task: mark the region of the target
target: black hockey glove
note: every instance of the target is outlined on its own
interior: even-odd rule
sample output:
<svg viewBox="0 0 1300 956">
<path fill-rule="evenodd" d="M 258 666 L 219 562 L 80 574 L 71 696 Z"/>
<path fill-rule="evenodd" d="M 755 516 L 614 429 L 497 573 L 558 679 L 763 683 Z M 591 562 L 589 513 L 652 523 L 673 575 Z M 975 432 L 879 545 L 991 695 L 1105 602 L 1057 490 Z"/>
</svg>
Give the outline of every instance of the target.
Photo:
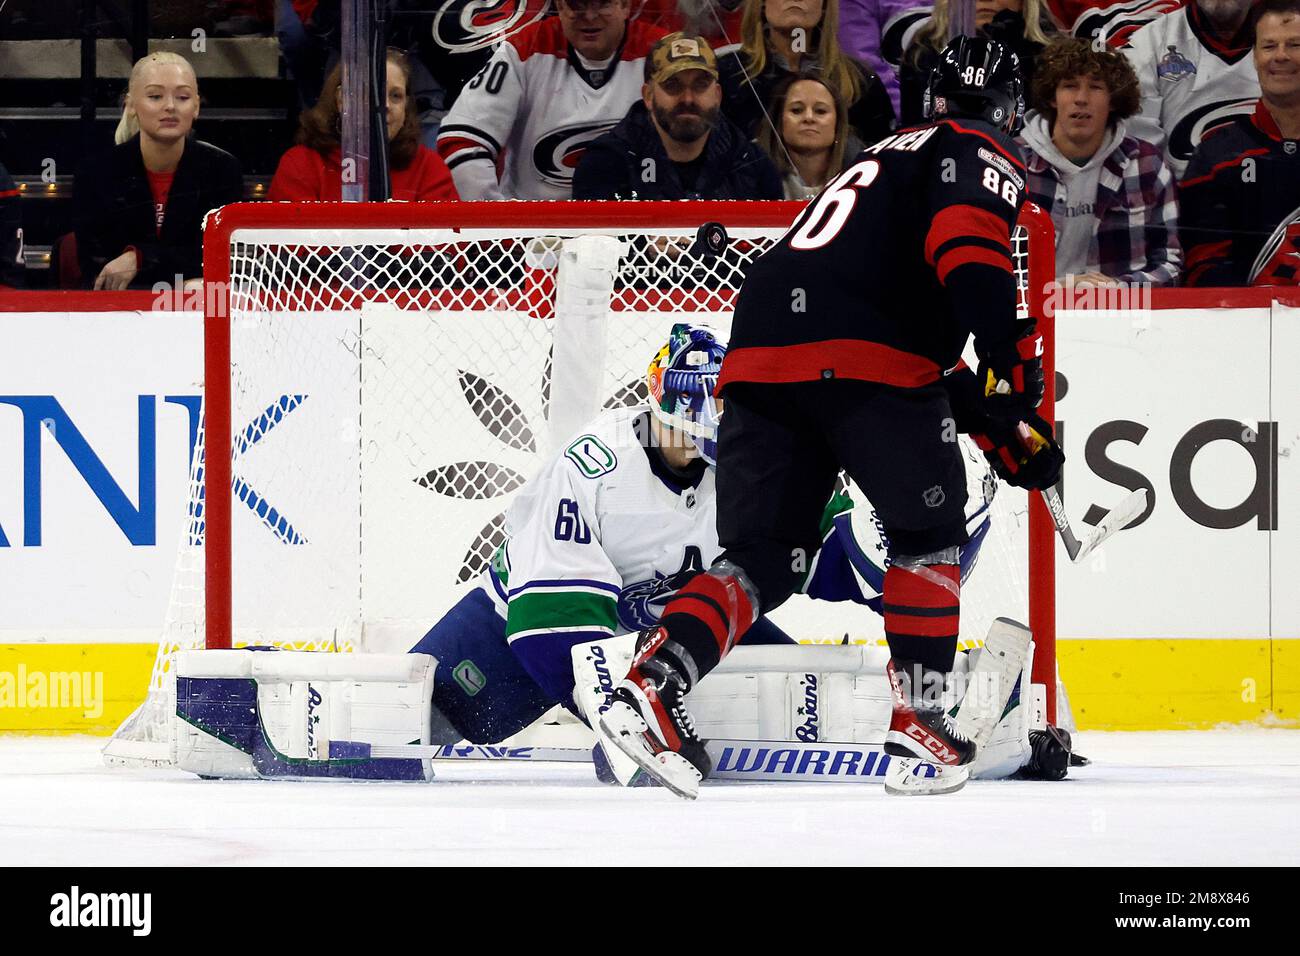
<svg viewBox="0 0 1300 956">
<path fill-rule="evenodd" d="M 988 349 L 982 349 L 980 343 L 976 341 L 976 350 L 980 357 L 979 378 L 984 388 L 984 411 L 991 417 L 1017 422 L 1030 416 L 1042 401 L 1045 390 L 1045 379 L 1042 359 L 1044 348 L 1043 340 L 1032 321 L 1019 338 L 1002 342 Z"/>
<path fill-rule="evenodd" d="M 1054 438 L 1051 425 L 1037 415 L 1029 415 L 1023 423 L 990 422 L 988 433 L 972 433 L 971 437 L 984 454 L 998 476 L 1012 486 L 1035 490 L 1045 489 L 1059 482 L 1065 457 L 1061 448 Z"/>
</svg>

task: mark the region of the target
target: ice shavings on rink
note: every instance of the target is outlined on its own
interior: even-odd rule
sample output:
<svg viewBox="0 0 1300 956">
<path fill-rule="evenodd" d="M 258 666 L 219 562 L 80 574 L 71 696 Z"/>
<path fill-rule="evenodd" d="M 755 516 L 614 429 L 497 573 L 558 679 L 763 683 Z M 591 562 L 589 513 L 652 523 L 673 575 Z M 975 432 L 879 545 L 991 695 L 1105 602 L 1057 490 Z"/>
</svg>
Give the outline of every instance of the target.
<svg viewBox="0 0 1300 956">
<path fill-rule="evenodd" d="M 1165 865 L 1169 864 L 1300 864 L 1300 732 L 1254 728 L 1192 732 L 1080 734 L 1078 748 L 1095 761 L 1062 782 L 974 782 L 950 797 L 890 798 L 879 784 L 706 784 L 695 804 L 681 801 L 660 790 L 621 790 L 597 784 L 588 765 L 464 762 L 437 766 L 438 780 L 428 784 L 203 781 L 176 770 L 133 771 L 107 768 L 99 761 L 103 738 L 0 737 L 0 862 L 43 865 L 585 864 L 613 863 L 612 848 L 637 845 L 626 837 L 633 828 L 654 833 L 655 857 L 683 864 L 921 864 L 935 860 L 976 864 Z"/>
</svg>

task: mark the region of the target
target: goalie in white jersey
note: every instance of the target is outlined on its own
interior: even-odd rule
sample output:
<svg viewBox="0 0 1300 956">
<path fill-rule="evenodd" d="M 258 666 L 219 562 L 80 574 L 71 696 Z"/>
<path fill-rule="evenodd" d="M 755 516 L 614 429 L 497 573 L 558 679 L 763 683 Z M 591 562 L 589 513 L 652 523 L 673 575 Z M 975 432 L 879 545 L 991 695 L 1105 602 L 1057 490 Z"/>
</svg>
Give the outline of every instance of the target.
<svg viewBox="0 0 1300 956">
<path fill-rule="evenodd" d="M 678 323 L 647 371 L 652 403 L 603 413 L 522 489 L 506 513 L 507 541 L 497 552 L 479 585 L 457 604 L 411 649 L 435 657 L 433 741 L 495 743 L 525 728 L 559 702 L 576 714 L 572 647 L 652 626 L 675 591 L 722 553 L 717 539 L 714 470 L 717 421 L 722 409 L 712 394 L 727 345 L 710 329 Z M 839 494 L 829 502 L 822 523 L 822 543 L 801 590 L 813 598 L 868 604 L 879 614 L 886 548 L 877 535 L 861 541 L 854 535 L 849 497 Z M 968 510 L 969 541 L 961 555 L 962 577 L 970 570 L 989 526 L 990 481 L 983 495 L 973 493 Z M 792 637 L 762 618 L 745 635 L 743 643 L 793 643 Z"/>
</svg>

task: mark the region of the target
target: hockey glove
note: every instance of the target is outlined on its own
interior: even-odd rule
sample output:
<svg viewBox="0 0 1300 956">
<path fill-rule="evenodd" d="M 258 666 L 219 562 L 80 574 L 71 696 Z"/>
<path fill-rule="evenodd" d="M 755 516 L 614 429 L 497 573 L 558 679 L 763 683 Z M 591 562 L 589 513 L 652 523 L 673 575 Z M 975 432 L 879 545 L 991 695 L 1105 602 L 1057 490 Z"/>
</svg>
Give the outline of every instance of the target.
<svg viewBox="0 0 1300 956">
<path fill-rule="evenodd" d="M 1035 490 L 1045 489 L 1059 482 L 1065 455 L 1053 436 L 1052 427 L 1038 415 L 1029 415 L 1023 423 L 997 423 L 987 434 L 973 433 L 971 437 L 984 454 L 998 476 L 1012 486 Z"/>
<path fill-rule="evenodd" d="M 984 411 L 994 418 L 1017 421 L 1032 414 L 1042 401 L 1045 390 L 1045 379 L 1042 359 L 1044 348 L 1043 340 L 1032 321 L 1020 338 L 1002 342 L 987 350 L 981 350 L 976 342 L 980 360 L 979 378 L 984 385 Z"/>
</svg>

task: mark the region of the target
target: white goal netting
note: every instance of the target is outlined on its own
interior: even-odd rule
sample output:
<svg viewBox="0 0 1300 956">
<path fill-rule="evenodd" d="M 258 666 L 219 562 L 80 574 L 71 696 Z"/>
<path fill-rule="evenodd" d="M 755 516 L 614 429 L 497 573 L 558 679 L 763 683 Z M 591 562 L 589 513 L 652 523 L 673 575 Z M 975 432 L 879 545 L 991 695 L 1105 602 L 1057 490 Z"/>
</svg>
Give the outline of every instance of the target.
<svg viewBox="0 0 1300 956">
<path fill-rule="evenodd" d="M 476 581 L 503 538 L 503 513 L 512 496 L 565 437 L 602 409 L 645 401 L 644 369 L 677 320 L 704 321 L 725 332 L 746 267 L 783 229 L 728 220 L 729 246 L 717 257 L 694 250 L 695 227 L 603 227 L 577 216 L 571 226 L 518 225 L 462 229 L 313 226 L 310 206 L 274 226 L 229 230 L 229 366 L 206 371 L 231 379 L 230 448 L 210 448 L 201 429 L 192 469 L 187 523 L 147 701 L 120 729 L 106 752 L 113 763 L 167 763 L 169 715 L 175 710 L 174 654 L 206 645 L 205 561 L 225 566 L 231 582 L 232 644 L 327 650 L 405 651 Z M 963 640 L 978 640 L 998 615 L 1027 619 L 1027 502 L 1023 491 L 1001 487 L 993 503 L 993 527 L 963 598 Z M 881 634 L 878 620 L 858 606 L 821 604 L 796 598 L 775 617 L 795 637 L 808 641 L 876 640 Z M 219 453 L 231 458 L 231 546 L 225 554 L 205 549 L 204 460 Z M 970 447 L 972 492 L 983 494 L 984 460 Z M 1024 234 L 1016 244 L 1022 289 L 1028 288 Z"/>
</svg>

